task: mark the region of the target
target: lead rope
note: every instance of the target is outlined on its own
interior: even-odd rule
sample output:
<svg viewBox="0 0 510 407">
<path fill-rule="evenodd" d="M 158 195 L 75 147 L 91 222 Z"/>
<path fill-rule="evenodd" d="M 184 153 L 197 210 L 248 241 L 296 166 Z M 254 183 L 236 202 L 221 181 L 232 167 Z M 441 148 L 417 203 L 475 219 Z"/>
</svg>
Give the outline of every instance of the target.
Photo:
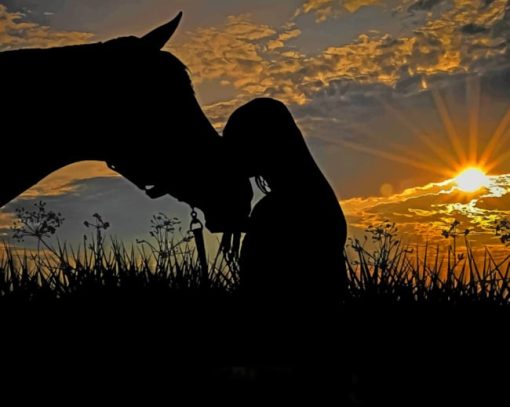
<svg viewBox="0 0 510 407">
<path fill-rule="evenodd" d="M 221 252 L 230 272 L 230 275 L 235 285 L 239 285 L 240 273 L 240 267 L 239 263 L 240 257 L 240 250 L 241 232 L 225 232 L 223 235 L 220 248 L 222 248 L 218 254 Z"/>
<path fill-rule="evenodd" d="M 192 208 L 191 217 L 190 230 L 193 234 L 195 240 L 201 272 L 200 285 L 201 288 L 209 288 L 209 278 L 207 258 L 203 232 L 204 228 L 202 222 L 198 219 L 198 214 L 194 208 Z"/>
</svg>

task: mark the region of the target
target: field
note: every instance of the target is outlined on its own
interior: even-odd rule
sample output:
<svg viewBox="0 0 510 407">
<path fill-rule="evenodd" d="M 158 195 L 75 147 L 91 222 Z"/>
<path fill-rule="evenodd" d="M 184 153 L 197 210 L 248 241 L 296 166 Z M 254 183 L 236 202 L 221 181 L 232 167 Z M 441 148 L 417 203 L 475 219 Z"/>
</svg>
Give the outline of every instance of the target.
<svg viewBox="0 0 510 407">
<path fill-rule="evenodd" d="M 54 239 L 59 225 L 58 216 L 42 206 L 31 212 L 20 212 L 12 233 L 19 239 L 35 239 L 35 250 L 21 250 L 6 243 L 0 263 L 0 302 L 4 349 L 17 349 L 17 353 L 6 352 L 16 366 L 42 366 L 58 363 L 79 377 L 77 366 L 109 366 L 96 373 L 105 380 L 122 377 L 123 383 L 148 380 L 161 392 L 167 376 L 142 375 L 164 365 L 166 374 L 183 382 L 233 391 L 257 388 L 273 389 L 302 389 L 303 379 L 312 389 L 304 395 L 330 397 L 332 387 L 345 405 L 377 405 L 388 402 L 399 403 L 475 400 L 486 403 L 495 400 L 508 376 L 502 368 L 506 363 L 510 260 L 508 256 L 496 261 L 487 250 L 480 259 L 470 247 L 467 233 L 458 233 L 455 222 L 445 236 L 444 246 L 414 248 L 399 240 L 396 225 L 389 223 L 369 228 L 365 239 L 350 239 L 346 248 L 349 285 L 347 297 L 338 300 L 338 309 L 314 326 L 290 325 L 276 318 L 252 319 L 243 309 L 243 301 L 238 294 L 239 277 L 235 259 L 227 259 L 220 253 L 211 259 L 206 274 L 198 261 L 192 236 L 180 230 L 180 221 L 160 214 L 154 216 L 148 239 L 128 245 L 107 237 L 109 224 L 98 215 L 84 223 L 90 233 L 77 248 Z"/>
</svg>

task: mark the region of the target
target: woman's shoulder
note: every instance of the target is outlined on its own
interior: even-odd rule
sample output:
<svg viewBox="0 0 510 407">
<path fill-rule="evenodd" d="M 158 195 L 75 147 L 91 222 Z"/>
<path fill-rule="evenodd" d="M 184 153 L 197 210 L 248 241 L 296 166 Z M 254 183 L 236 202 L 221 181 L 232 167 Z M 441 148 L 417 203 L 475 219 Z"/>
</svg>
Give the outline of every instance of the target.
<svg viewBox="0 0 510 407">
<path fill-rule="evenodd" d="M 270 223 L 275 221 L 275 220 L 284 216 L 287 211 L 288 205 L 286 204 L 284 199 L 280 199 L 276 194 L 272 192 L 267 195 L 257 202 L 253 208 L 250 218 L 251 218 L 252 223 Z"/>
<path fill-rule="evenodd" d="M 273 210 L 277 207 L 278 203 L 278 202 L 277 198 L 276 200 L 273 193 L 269 193 L 258 201 L 254 206 L 252 212 L 251 216 L 254 217 L 252 216 L 260 215 Z"/>
</svg>

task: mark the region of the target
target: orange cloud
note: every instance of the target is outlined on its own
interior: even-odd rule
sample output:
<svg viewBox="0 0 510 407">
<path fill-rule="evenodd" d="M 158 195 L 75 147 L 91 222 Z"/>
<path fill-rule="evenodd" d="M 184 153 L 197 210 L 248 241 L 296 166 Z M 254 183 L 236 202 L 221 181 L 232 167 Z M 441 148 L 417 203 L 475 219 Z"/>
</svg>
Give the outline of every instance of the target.
<svg viewBox="0 0 510 407">
<path fill-rule="evenodd" d="M 88 41 L 94 36 L 90 33 L 66 31 L 56 31 L 47 26 L 40 25 L 32 22 L 26 21 L 24 14 L 17 12 L 9 12 L 5 6 L 0 4 L 0 51 L 19 48 L 36 47 L 44 48 L 57 46 L 72 45 L 84 43 Z"/>
<path fill-rule="evenodd" d="M 259 25 L 250 21 L 248 16 L 229 16 L 224 26 L 200 28 L 186 36 L 189 40 L 180 46 L 173 46 L 172 50 L 183 59 L 192 72 L 194 83 L 200 83 L 207 79 L 216 79 L 228 76 L 230 81 L 234 83 L 238 88 L 242 88 L 245 83 L 254 82 L 258 79 L 262 68 L 263 59 L 262 55 L 263 49 L 260 41 L 276 34 L 275 30 L 266 25 Z"/>
<path fill-rule="evenodd" d="M 271 96 L 279 98 L 288 103 L 302 104 L 306 102 L 306 97 L 300 90 L 296 89 L 294 81 L 289 75 L 294 74 L 302 68 L 301 54 L 285 46 L 287 42 L 299 36 L 302 32 L 292 23 L 288 23 L 279 30 L 264 24 L 258 24 L 252 21 L 249 15 L 229 16 L 222 26 L 200 28 L 186 35 L 186 42 L 172 46 L 172 51 L 182 59 L 190 69 L 195 84 L 199 84 L 207 80 L 217 80 L 224 86 L 232 86 L 238 93 L 234 99 L 209 106 L 205 108 L 216 127 L 221 127 L 234 108 L 256 96 Z"/>
<path fill-rule="evenodd" d="M 301 34 L 301 30 L 294 28 L 290 27 L 290 29 L 279 34 L 277 39 L 273 40 L 270 40 L 267 44 L 267 49 L 270 51 L 281 48 L 285 47 L 287 41 L 299 37 Z"/>
<path fill-rule="evenodd" d="M 315 54 L 304 54 L 294 47 L 289 46 L 289 41 L 303 35 L 294 21 L 279 28 L 256 23 L 247 15 L 231 17 L 221 26 L 201 28 L 185 36 L 188 40 L 172 48 L 190 68 L 195 83 L 212 80 L 235 89 L 236 97 L 205 107 L 219 129 L 233 109 L 253 97 L 268 96 L 279 98 L 287 104 L 304 105 L 333 82 L 341 81 L 359 84 L 380 84 L 396 89 L 402 82 L 404 90 L 419 91 L 434 85 L 433 78 L 448 74 L 479 72 L 502 61 L 507 51 L 507 40 L 510 30 L 504 30 L 507 0 L 495 0 L 488 2 L 481 0 L 453 0 L 453 5 L 440 13 L 420 13 L 415 29 L 398 37 L 373 31 L 360 35 L 350 43 L 329 47 Z M 364 6 L 381 4 L 377 1 L 348 1 L 338 2 L 321 0 L 305 2 L 300 12 L 312 12 L 333 4 L 341 6 L 342 10 L 353 12 Z M 402 1 L 400 9 L 394 9 L 402 19 L 406 19 L 412 7 L 423 3 L 412 1 Z"/>
<path fill-rule="evenodd" d="M 289 104 L 304 105 L 318 93 L 337 81 L 361 85 L 374 84 L 392 88 L 415 77 L 422 88 L 433 82 L 428 80 L 438 75 L 478 71 L 506 53 L 506 0 L 452 0 L 452 6 L 441 13 L 423 13 L 416 29 L 399 37 L 373 32 L 361 35 L 350 43 L 329 47 L 317 53 L 306 55 L 288 43 L 303 34 L 296 23 L 291 22 L 279 27 L 256 23 L 249 15 L 231 16 L 222 25 L 201 28 L 182 36 L 187 42 L 171 45 L 172 49 L 189 67 L 196 85 L 210 80 L 234 89 L 235 97 L 206 106 L 205 110 L 218 129 L 235 108 L 250 99 L 261 96 L 276 97 Z M 0 6 L 0 43 L 4 47 L 60 45 L 60 41 L 81 42 L 91 37 L 89 33 L 56 32 L 46 27 L 25 21 L 20 13 L 9 13 L 4 6 Z M 331 4 L 347 12 L 354 12 L 365 6 L 380 5 L 380 1 L 364 0 L 309 0 L 301 8 L 303 13 L 312 13 Z M 402 18 L 425 2 L 408 0 L 399 2 L 401 7 L 398 11 Z M 52 177 L 43 182 L 42 191 L 63 188 L 66 182 L 56 183 Z M 442 2 L 426 2 L 431 7 Z M 348 88 L 342 96 L 348 99 Z"/>
<path fill-rule="evenodd" d="M 314 13 L 317 22 L 321 22 L 331 17 L 335 17 L 347 12 L 348 13 L 354 13 L 363 7 L 374 6 L 381 6 L 385 4 L 380 0 L 308 0 L 295 12 L 295 17 L 304 14 Z"/>
<path fill-rule="evenodd" d="M 454 219 L 461 222 L 461 231 L 467 229 L 471 230 L 469 236 L 471 241 L 480 248 L 484 245 L 497 245 L 498 239 L 495 235 L 495 221 L 510 216 L 510 174 L 504 175 L 490 176 L 490 183 L 488 187 L 470 194 L 459 191 L 454 180 L 448 180 L 438 183 L 433 183 L 420 187 L 406 189 L 402 193 L 388 196 L 349 199 L 341 202 L 342 207 L 348 219 L 352 234 L 358 235 L 371 225 L 375 225 L 389 221 L 397 223 L 405 240 L 409 242 L 440 242 L 445 240 L 441 232 L 447 229 Z"/>
<path fill-rule="evenodd" d="M 101 178 L 121 177 L 118 173 L 110 170 L 104 162 L 90 161 L 85 162 L 79 162 L 65 167 L 53 173 L 20 195 L 20 198 L 25 201 L 42 199 L 40 197 L 56 197 L 68 195 L 79 191 L 82 184 L 77 181 L 84 180 L 89 180 Z M 10 235 L 10 229 L 15 219 L 15 212 L 7 211 L 5 208 L 0 211 L 0 256 L 2 252 L 1 239 L 7 239 Z"/>
<path fill-rule="evenodd" d="M 7 239 L 9 238 L 9 229 L 13 224 L 15 217 L 14 213 L 10 212 L 1 212 L 0 210 L 0 254 L 1 254 L 3 246 L 3 242 Z"/>
<path fill-rule="evenodd" d="M 308 59 L 306 68 L 307 74 L 304 78 L 300 78 L 299 83 L 309 87 L 315 91 L 336 80 L 350 80 L 360 83 L 382 83 L 394 87 L 399 81 L 414 77 L 420 78 L 423 84 L 423 78 L 446 73 L 464 73 L 483 69 L 483 64 L 507 53 L 506 40 L 507 33 L 500 26 L 505 16 L 507 0 L 495 0 L 490 3 L 480 1 L 455 0 L 454 6 L 436 18 L 428 16 L 424 23 L 413 31 L 412 35 L 406 35 L 396 38 L 386 34 L 362 34 L 352 43 L 336 47 L 329 47 L 320 54 Z"/>
<path fill-rule="evenodd" d="M 56 196 L 66 194 L 74 191 L 77 185 L 75 181 L 100 177 L 116 177 L 120 175 L 112 171 L 102 162 L 89 161 L 76 163 L 65 167 L 53 173 L 31 188 L 20 195 L 25 198 L 34 198 L 40 196 Z"/>
</svg>

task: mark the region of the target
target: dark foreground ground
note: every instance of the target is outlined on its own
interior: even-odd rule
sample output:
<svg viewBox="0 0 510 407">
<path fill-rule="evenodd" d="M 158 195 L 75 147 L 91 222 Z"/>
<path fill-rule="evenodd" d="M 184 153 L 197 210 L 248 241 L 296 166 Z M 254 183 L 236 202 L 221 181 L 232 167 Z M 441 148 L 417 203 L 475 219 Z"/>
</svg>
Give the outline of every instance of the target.
<svg viewBox="0 0 510 407">
<path fill-rule="evenodd" d="M 172 297 L 163 301 L 155 295 L 136 298 L 97 298 L 49 303 L 17 304 L 2 304 L 0 351 L 2 378 L 0 388 L 5 399 L 12 397 L 20 404 L 26 399 L 71 405 L 85 404 L 194 405 L 196 398 L 208 403 L 265 404 L 295 405 L 425 405 L 507 405 L 510 362 L 509 351 L 508 310 L 490 306 L 393 305 L 359 301 L 344 305 L 332 316 L 303 324 L 300 320 L 276 315 L 252 316 L 236 299 L 227 297 Z"/>
</svg>

